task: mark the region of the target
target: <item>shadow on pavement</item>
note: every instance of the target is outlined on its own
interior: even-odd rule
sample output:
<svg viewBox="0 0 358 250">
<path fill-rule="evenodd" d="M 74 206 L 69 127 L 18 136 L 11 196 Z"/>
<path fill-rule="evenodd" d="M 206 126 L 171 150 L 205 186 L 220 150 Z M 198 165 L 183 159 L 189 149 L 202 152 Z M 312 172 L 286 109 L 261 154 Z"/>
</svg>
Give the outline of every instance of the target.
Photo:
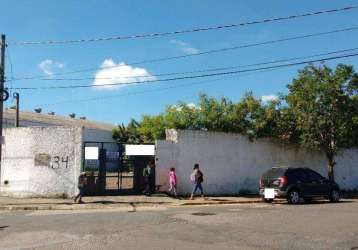
<svg viewBox="0 0 358 250">
<path fill-rule="evenodd" d="M 210 201 L 218 201 L 221 202 L 230 201 L 232 200 L 226 199 L 222 199 L 214 198 L 210 198 Z"/>
<path fill-rule="evenodd" d="M 118 204 L 130 204 L 128 205 L 135 204 L 156 204 L 161 205 L 170 204 L 170 202 L 158 201 L 134 201 L 136 202 L 130 201 L 114 201 L 108 200 L 86 201 L 85 197 L 84 200 L 82 204 L 101 204 L 105 205 Z M 36 205 L 71 205 L 78 204 L 80 203 L 68 202 L 59 202 L 53 203 L 49 202 L 35 203 L 37 202 L 33 203 L 12 203 L 0 204 L 0 205 L 13 206 L 20 206 L 25 205 L 29 206 Z"/>
<path fill-rule="evenodd" d="M 166 204 L 171 204 L 168 202 L 160 202 L 152 201 L 154 202 L 148 201 L 140 201 L 134 202 L 116 201 L 108 201 L 105 200 L 101 201 L 90 201 L 86 202 L 85 200 L 84 204 L 117 204 L 128 204 L 132 206 L 134 204 L 157 204 L 161 205 Z M 73 204 L 75 203 L 71 203 L 69 204 Z"/>
<path fill-rule="evenodd" d="M 320 205 L 325 204 L 329 205 L 340 204 L 354 203 L 355 201 L 346 200 L 342 200 L 338 202 L 331 202 L 327 200 L 311 200 L 313 201 L 305 202 L 301 202 L 298 204 L 295 205 L 304 205 L 308 206 L 313 205 Z M 271 203 L 274 204 L 278 204 L 292 206 L 296 206 L 291 204 L 290 205 L 287 201 L 281 200 L 279 201 Z"/>
<path fill-rule="evenodd" d="M 10 227 L 8 226 L 0 226 L 0 231 L 5 230 L 3 229 Z"/>
</svg>

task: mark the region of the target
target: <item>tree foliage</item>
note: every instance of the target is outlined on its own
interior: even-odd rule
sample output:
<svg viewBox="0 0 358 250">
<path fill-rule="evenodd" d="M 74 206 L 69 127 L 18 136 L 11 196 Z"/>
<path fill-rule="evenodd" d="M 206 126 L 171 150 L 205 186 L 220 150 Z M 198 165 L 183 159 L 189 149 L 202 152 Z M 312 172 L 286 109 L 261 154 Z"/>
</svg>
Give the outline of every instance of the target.
<svg viewBox="0 0 358 250">
<path fill-rule="evenodd" d="M 213 131 L 239 133 L 248 136 L 252 139 L 264 137 L 271 137 L 323 151 L 327 157 L 329 168 L 329 175 L 333 180 L 333 168 L 335 164 L 335 157 L 340 149 L 358 146 L 358 76 L 354 71 L 352 66 L 338 65 L 334 70 L 324 65 L 316 66 L 310 65 L 299 71 L 298 76 L 287 86 L 288 90 L 287 95 L 281 95 L 278 100 L 265 103 L 254 96 L 252 92 L 247 92 L 242 99 L 235 103 L 227 98 L 216 99 L 201 93 L 197 105 L 189 104 L 182 102 L 167 107 L 163 113 L 154 116 L 144 115 L 139 123 L 133 120 L 126 126 L 122 125 L 115 129 L 113 136 L 119 143 L 134 143 L 153 142 L 157 139 L 165 139 L 165 129 L 183 129 Z"/>
<path fill-rule="evenodd" d="M 357 140 L 353 135 L 357 133 L 357 129 L 355 120 L 357 116 L 356 98 L 357 94 L 357 75 L 351 66 L 343 65 L 338 65 L 334 71 L 326 66 L 318 67 L 310 65 L 299 72 L 298 77 L 288 86 L 289 92 L 286 98 L 289 107 L 296 119 L 296 126 L 300 134 L 294 139 L 302 145 L 307 147 L 320 149 L 326 154 L 329 164 L 329 177 L 333 180 L 333 168 L 335 164 L 335 158 L 340 148 L 348 148 L 356 145 Z"/>
<path fill-rule="evenodd" d="M 167 107 L 164 113 L 152 116 L 147 115 L 143 115 L 140 122 L 132 120 L 126 128 L 123 124 L 114 130 L 113 137 L 120 142 L 152 142 L 157 139 L 161 139 L 165 138 L 165 129 L 169 128 L 211 131 L 228 132 L 239 133 L 247 135 L 251 138 L 270 136 L 276 122 L 276 118 L 279 114 L 278 106 L 279 102 L 271 102 L 266 105 L 263 104 L 260 99 L 254 97 L 252 93 L 248 91 L 239 103 L 234 103 L 226 98 L 216 99 L 203 94 L 199 95 L 199 103 L 195 105 L 182 102 Z"/>
<path fill-rule="evenodd" d="M 139 126 L 140 128 L 141 124 L 133 119 L 128 123 L 127 127 L 123 124 L 116 126 L 118 127 L 113 130 L 113 136 L 112 136 L 118 143 L 122 144 L 126 143 L 131 144 L 137 144 L 142 143 L 144 142 L 143 137 L 138 130 Z"/>
</svg>

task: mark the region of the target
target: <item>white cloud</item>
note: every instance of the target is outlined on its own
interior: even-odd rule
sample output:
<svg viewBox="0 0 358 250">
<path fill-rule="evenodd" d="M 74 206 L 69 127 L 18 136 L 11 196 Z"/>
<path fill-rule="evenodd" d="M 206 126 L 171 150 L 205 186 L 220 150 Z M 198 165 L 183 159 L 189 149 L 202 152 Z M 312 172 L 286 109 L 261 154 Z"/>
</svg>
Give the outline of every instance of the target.
<svg viewBox="0 0 358 250">
<path fill-rule="evenodd" d="M 184 105 L 186 106 L 186 107 L 190 109 L 200 109 L 200 107 L 197 107 L 197 105 L 193 103 L 188 103 Z M 170 107 L 175 109 L 180 112 L 181 110 L 182 112 L 183 107 L 179 105 L 171 105 Z"/>
<path fill-rule="evenodd" d="M 99 89 L 104 89 L 111 90 L 119 88 L 127 84 L 134 84 L 133 82 L 153 81 L 157 78 L 153 76 L 144 68 L 134 67 L 127 65 L 123 62 L 117 64 L 111 59 L 105 59 L 101 65 L 101 69 L 96 72 L 95 79 L 92 85 Z"/>
<path fill-rule="evenodd" d="M 184 47 L 183 49 L 186 54 L 196 54 L 200 51 L 198 49 L 191 47 Z"/>
<path fill-rule="evenodd" d="M 199 50 L 193 47 L 189 43 L 178 40 L 173 39 L 169 41 L 171 42 L 170 43 L 174 44 L 178 46 L 187 54 L 195 54 L 199 53 Z"/>
<path fill-rule="evenodd" d="M 198 108 L 197 107 L 196 104 L 192 103 L 188 103 L 186 106 L 189 108 L 194 109 Z"/>
<path fill-rule="evenodd" d="M 278 96 L 276 95 L 263 95 L 261 98 L 262 102 L 266 103 L 272 101 L 276 101 L 278 100 Z"/>
<path fill-rule="evenodd" d="M 58 70 L 56 69 L 60 69 L 64 68 L 64 64 L 50 59 L 46 59 L 42 61 L 38 64 L 38 66 L 44 74 L 50 77 L 51 77 L 54 75 L 54 71 Z"/>
</svg>

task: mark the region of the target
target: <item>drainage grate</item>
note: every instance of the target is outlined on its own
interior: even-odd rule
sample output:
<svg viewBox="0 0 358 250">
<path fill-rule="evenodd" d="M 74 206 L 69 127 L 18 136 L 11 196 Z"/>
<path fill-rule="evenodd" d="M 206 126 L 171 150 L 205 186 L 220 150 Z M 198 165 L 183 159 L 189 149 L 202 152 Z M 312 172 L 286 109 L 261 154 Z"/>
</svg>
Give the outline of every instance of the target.
<svg viewBox="0 0 358 250">
<path fill-rule="evenodd" d="M 211 213 L 199 212 L 195 212 L 197 213 L 192 213 L 192 215 L 197 216 L 210 216 L 215 215 L 215 213 Z"/>
</svg>

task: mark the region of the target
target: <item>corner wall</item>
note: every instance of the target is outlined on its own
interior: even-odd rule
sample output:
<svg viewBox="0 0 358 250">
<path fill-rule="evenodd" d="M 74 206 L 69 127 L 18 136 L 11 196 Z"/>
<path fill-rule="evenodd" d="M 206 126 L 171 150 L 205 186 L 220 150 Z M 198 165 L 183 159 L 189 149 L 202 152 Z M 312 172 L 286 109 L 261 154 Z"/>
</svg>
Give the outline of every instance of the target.
<svg viewBox="0 0 358 250">
<path fill-rule="evenodd" d="M 73 197 L 77 191 L 77 180 L 81 169 L 82 153 L 82 127 L 30 127 L 28 128 L 12 128 L 4 130 L 5 142 L 3 146 L 3 163 L 1 167 L 1 178 L 0 191 L 1 195 L 20 197 Z"/>
<path fill-rule="evenodd" d="M 222 133 L 184 130 L 186 131 L 167 130 L 167 141 L 158 141 L 157 145 L 156 158 L 157 184 L 161 186 L 162 191 L 167 190 L 168 186 L 167 174 L 171 165 L 176 168 L 178 180 L 178 192 L 181 194 L 190 194 L 192 185 L 189 179 L 190 174 L 195 163 L 199 163 L 204 175 L 204 189 L 207 194 L 216 195 L 236 195 L 240 193 L 257 193 L 259 178 L 263 172 L 273 167 L 283 166 L 296 167 L 308 167 L 313 169 L 327 177 L 326 159 L 322 153 L 317 151 L 309 151 L 267 139 L 262 139 L 251 142 L 247 137 L 237 134 Z M 342 152 L 337 158 L 337 164 L 335 170 L 336 180 L 342 189 L 358 189 L 358 170 L 355 165 L 358 161 L 358 149 L 353 149 Z"/>
</svg>

